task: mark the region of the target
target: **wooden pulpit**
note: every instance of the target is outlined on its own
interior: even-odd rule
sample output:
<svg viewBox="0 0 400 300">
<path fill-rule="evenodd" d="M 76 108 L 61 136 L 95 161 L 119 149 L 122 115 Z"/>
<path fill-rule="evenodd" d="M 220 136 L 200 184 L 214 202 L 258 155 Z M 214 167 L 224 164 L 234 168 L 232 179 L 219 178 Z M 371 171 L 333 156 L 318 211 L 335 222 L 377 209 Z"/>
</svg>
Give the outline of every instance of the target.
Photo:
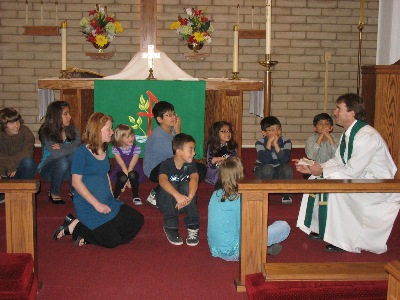
<svg viewBox="0 0 400 300">
<path fill-rule="evenodd" d="M 375 128 L 382 136 L 386 142 L 393 159 L 398 169 L 395 178 L 400 179 L 400 135 L 398 132 L 398 127 L 400 123 L 400 60 L 392 65 L 380 65 L 362 66 L 362 96 L 365 100 L 367 116 L 367 122 Z"/>
</svg>

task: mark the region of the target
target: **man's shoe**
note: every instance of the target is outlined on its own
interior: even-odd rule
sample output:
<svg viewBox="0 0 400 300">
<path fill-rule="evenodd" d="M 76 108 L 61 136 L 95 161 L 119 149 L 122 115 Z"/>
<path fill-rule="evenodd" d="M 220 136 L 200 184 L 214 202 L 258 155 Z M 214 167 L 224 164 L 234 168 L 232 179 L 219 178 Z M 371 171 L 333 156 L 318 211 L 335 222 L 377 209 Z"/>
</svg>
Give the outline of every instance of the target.
<svg viewBox="0 0 400 300">
<path fill-rule="evenodd" d="M 281 244 L 277 243 L 267 247 L 267 254 L 270 255 L 277 255 L 281 252 L 282 248 L 283 248 Z"/>
<path fill-rule="evenodd" d="M 188 228 L 188 237 L 186 239 L 186 244 L 189 246 L 194 246 L 198 245 L 199 241 L 199 228 L 193 229 Z"/>
<path fill-rule="evenodd" d="M 318 233 L 312 232 L 309 234 L 309 238 L 312 240 L 323 240 L 319 235 Z"/>
<path fill-rule="evenodd" d="M 183 243 L 182 239 L 179 234 L 179 230 L 177 229 L 165 228 L 164 226 L 164 231 L 169 242 L 174 245 L 182 245 Z"/>
<path fill-rule="evenodd" d="M 329 244 L 326 246 L 326 250 L 330 252 L 344 252 L 346 251 L 342 249 L 331 244 Z"/>
<path fill-rule="evenodd" d="M 291 205 L 292 203 L 292 199 L 289 195 L 286 195 L 282 196 L 282 204 L 287 205 Z"/>
<path fill-rule="evenodd" d="M 156 193 L 154 189 L 152 189 L 147 199 L 147 202 L 153 206 L 157 207 L 156 202 Z"/>
</svg>

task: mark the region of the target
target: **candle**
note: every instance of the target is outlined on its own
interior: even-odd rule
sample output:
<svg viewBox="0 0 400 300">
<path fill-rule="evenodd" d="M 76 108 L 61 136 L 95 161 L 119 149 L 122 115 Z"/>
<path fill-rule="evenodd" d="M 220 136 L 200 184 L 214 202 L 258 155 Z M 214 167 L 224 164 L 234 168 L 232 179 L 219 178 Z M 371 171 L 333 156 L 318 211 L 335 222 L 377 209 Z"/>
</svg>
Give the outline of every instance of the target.
<svg viewBox="0 0 400 300">
<path fill-rule="evenodd" d="M 25 11 L 26 13 L 25 20 L 26 18 L 25 22 L 26 20 L 26 25 L 28 25 L 28 1 L 26 0 L 25 4 L 26 2 Z"/>
<path fill-rule="evenodd" d="M 55 16 L 56 14 L 55 18 L 55 22 L 57 26 L 58 22 L 58 3 L 56 0 L 55 5 Z"/>
<path fill-rule="evenodd" d="M 239 10 L 240 6 L 241 5 L 237 4 L 237 24 L 239 27 Z"/>
<path fill-rule="evenodd" d="M 238 72 L 239 54 L 239 42 L 238 33 L 239 27 L 238 25 L 234 25 L 233 30 L 234 28 L 234 41 L 233 58 L 233 72 Z"/>
<path fill-rule="evenodd" d="M 266 3 L 266 54 L 269 55 L 271 54 L 271 0 L 267 0 Z"/>
<path fill-rule="evenodd" d="M 360 0 L 360 14 L 359 25 L 362 24 L 363 24 L 364 18 L 364 0 Z"/>
<path fill-rule="evenodd" d="M 252 5 L 252 9 L 251 24 L 251 29 L 255 28 L 254 27 L 254 5 Z"/>
<path fill-rule="evenodd" d="M 67 23 L 65 20 L 63 23 L 62 21 L 60 32 L 61 30 L 62 44 L 61 48 L 62 56 L 62 70 L 66 70 L 67 68 Z"/>
<path fill-rule="evenodd" d="M 41 25 L 43 25 L 43 1 L 41 1 L 41 16 L 40 14 L 41 20 Z"/>
</svg>

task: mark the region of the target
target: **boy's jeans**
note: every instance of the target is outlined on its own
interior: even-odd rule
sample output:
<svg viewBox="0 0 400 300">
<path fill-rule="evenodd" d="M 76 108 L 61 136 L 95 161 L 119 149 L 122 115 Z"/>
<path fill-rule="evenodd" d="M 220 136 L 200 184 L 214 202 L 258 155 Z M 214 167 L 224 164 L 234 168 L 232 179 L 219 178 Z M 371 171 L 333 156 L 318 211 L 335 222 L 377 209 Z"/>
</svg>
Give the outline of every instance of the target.
<svg viewBox="0 0 400 300">
<path fill-rule="evenodd" d="M 269 164 L 265 164 L 267 165 L 258 166 L 254 169 L 255 175 L 257 179 L 293 179 L 293 168 L 287 164 L 277 165 L 279 166 L 274 167 Z M 291 196 L 291 194 L 282 194 L 282 196 Z"/>
<path fill-rule="evenodd" d="M 189 205 L 179 210 L 175 208 L 177 203 L 174 197 L 161 188 L 158 192 L 156 197 L 157 205 L 164 214 L 164 228 L 177 229 L 179 228 L 179 214 L 186 213 L 184 220 L 186 227 L 199 227 L 200 219 L 196 201 L 196 195 L 192 200 Z M 188 195 L 189 185 L 189 181 L 181 182 L 170 182 L 173 187 L 180 193 L 184 195 Z"/>
</svg>

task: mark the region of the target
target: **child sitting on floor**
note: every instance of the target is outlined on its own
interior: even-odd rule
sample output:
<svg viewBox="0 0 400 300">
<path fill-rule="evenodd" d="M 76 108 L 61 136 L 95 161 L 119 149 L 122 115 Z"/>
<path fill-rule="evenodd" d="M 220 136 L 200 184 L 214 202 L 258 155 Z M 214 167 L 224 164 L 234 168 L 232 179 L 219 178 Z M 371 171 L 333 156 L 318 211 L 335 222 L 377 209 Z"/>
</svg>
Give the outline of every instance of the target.
<svg viewBox="0 0 400 300">
<path fill-rule="evenodd" d="M 142 205 L 142 201 L 139 197 L 139 184 L 145 180 L 144 174 L 139 162 L 139 156 L 141 152 L 141 148 L 134 143 L 135 137 L 133 130 L 129 125 L 121 124 L 115 128 L 112 151 L 115 157 L 115 162 L 114 167 L 110 175 L 110 179 L 115 186 L 114 191 L 114 197 L 118 198 L 121 192 L 127 187 L 132 189 L 134 205 Z"/>
<path fill-rule="evenodd" d="M 208 208 L 208 241 L 212 256 L 221 258 L 228 261 L 238 261 L 240 252 L 240 236 L 241 204 L 237 181 L 243 178 L 243 165 L 238 157 L 232 157 L 222 161 L 219 167 L 220 175 L 214 192 L 210 200 Z M 283 246 L 279 243 L 287 238 L 290 232 L 290 227 L 286 221 L 277 221 L 268 226 L 267 254 L 272 255 L 276 255 L 280 253 Z"/>
</svg>

